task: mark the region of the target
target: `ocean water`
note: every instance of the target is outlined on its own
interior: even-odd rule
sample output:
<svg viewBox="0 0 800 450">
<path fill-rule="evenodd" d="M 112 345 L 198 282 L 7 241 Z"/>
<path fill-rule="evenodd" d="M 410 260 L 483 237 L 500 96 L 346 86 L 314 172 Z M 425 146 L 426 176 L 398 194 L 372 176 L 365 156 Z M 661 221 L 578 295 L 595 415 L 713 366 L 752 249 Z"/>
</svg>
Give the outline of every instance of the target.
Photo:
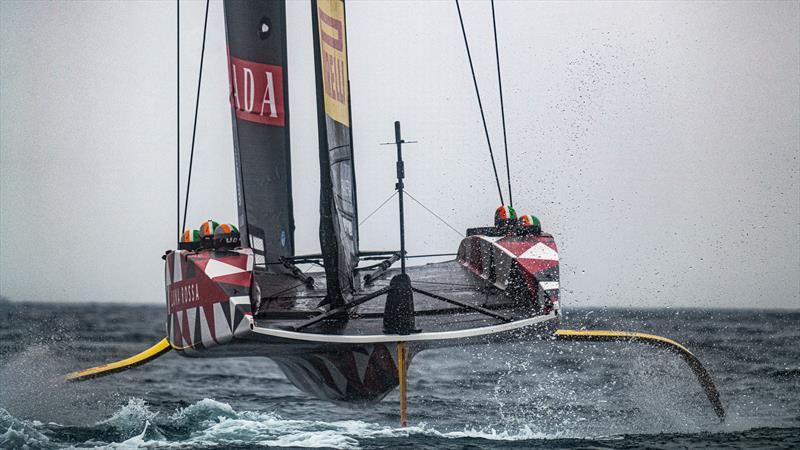
<svg viewBox="0 0 800 450">
<path fill-rule="evenodd" d="M 353 407 L 314 400 L 293 387 L 271 361 L 259 358 L 199 360 L 168 354 L 147 365 L 101 379 L 65 384 L 57 380 L 59 374 L 130 356 L 163 338 L 163 307 L 95 304 L 63 305 L 28 303 L 0 303 L 0 448 L 262 448 L 267 447 L 374 448 L 800 448 L 800 311 L 656 310 L 575 309 L 566 311 L 563 328 L 619 329 L 648 332 L 674 338 L 698 355 L 715 379 L 728 414 L 725 422 L 719 422 L 690 370 L 681 359 L 665 351 L 629 343 L 520 342 L 493 346 L 482 345 L 423 352 L 415 357 L 409 371 L 409 428 L 398 427 L 398 397 L 396 391 L 378 404 Z"/>
</svg>

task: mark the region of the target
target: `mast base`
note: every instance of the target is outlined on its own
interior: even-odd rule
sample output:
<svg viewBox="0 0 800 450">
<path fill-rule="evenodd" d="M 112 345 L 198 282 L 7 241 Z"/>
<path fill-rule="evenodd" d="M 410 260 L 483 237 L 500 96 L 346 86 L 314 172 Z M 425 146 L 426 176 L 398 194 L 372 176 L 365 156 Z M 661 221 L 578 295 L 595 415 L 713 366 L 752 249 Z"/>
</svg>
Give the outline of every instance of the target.
<svg viewBox="0 0 800 450">
<path fill-rule="evenodd" d="M 383 330 L 385 334 L 393 334 L 406 335 L 418 332 L 415 325 L 415 312 L 411 280 L 408 275 L 403 273 L 394 276 L 390 281 L 390 285 L 384 309 L 383 322 Z"/>
</svg>

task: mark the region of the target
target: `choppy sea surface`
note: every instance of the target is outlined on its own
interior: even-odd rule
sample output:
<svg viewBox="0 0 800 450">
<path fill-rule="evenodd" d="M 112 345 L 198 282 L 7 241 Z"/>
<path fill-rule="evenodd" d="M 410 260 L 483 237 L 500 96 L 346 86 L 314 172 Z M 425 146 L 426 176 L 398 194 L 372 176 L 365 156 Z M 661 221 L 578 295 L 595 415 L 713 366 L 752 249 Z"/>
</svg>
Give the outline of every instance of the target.
<svg viewBox="0 0 800 450">
<path fill-rule="evenodd" d="M 662 310 L 576 309 L 567 310 L 561 327 L 642 331 L 671 337 L 685 345 L 702 360 L 715 379 L 728 415 L 724 423 L 718 421 L 691 371 L 679 357 L 662 350 L 629 343 L 520 342 L 425 351 L 414 358 L 409 373 L 409 428 L 399 428 L 397 391 L 378 404 L 353 407 L 312 399 L 292 386 L 273 362 L 262 358 L 202 360 L 185 358 L 170 353 L 147 365 L 101 379 L 64 385 L 57 375 L 133 355 L 164 337 L 164 307 L 96 304 L 66 305 L 30 303 L 0 303 L 0 448 L 250 448 L 273 447 L 368 448 L 800 448 L 800 311 Z"/>
</svg>

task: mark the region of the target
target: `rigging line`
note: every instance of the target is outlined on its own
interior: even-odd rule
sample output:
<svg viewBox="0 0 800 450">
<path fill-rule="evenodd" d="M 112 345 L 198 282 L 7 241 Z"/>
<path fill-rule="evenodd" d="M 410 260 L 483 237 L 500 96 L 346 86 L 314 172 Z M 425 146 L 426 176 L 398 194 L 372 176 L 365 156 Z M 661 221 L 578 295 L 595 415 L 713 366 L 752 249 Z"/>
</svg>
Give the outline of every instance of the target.
<svg viewBox="0 0 800 450">
<path fill-rule="evenodd" d="M 451 256 L 455 256 L 458 254 L 456 253 L 436 253 L 434 254 L 430 254 L 410 255 L 406 255 L 406 258 L 422 258 L 430 257 Z"/>
<path fill-rule="evenodd" d="M 177 172 L 176 183 L 177 187 L 176 194 L 176 209 L 178 236 L 179 243 L 182 231 L 181 224 L 180 199 L 180 113 L 180 0 L 176 0 L 176 31 L 176 76 L 177 86 L 176 90 L 177 96 L 177 109 L 176 132 L 177 136 L 176 157 L 176 166 Z"/>
<path fill-rule="evenodd" d="M 396 190 L 387 198 L 376 208 L 366 217 L 358 223 L 359 228 L 362 225 L 379 210 L 395 196 L 399 192 Z"/>
<path fill-rule="evenodd" d="M 301 281 L 299 284 L 285 288 L 281 290 L 274 293 L 269 294 L 265 296 L 261 297 L 267 299 L 272 299 L 277 297 L 278 296 L 287 292 L 298 288 L 305 285 L 305 281 Z"/>
<path fill-rule="evenodd" d="M 300 282 L 299 284 L 290 287 L 279 291 L 274 293 L 267 296 L 261 296 L 261 299 L 266 299 L 266 303 L 262 306 L 259 306 L 258 310 L 267 309 L 275 298 L 279 298 L 278 296 L 289 291 L 296 289 L 301 286 L 305 285 L 305 282 Z"/>
<path fill-rule="evenodd" d="M 446 286 L 453 287 L 466 288 L 479 289 L 482 287 L 477 285 L 469 284 L 464 284 L 444 282 L 429 281 L 419 280 L 412 281 L 416 284 L 428 284 Z"/>
<path fill-rule="evenodd" d="M 492 20 L 493 26 L 497 73 L 502 124 L 503 138 L 508 185 L 509 205 L 513 207 L 513 201 L 511 183 L 507 139 L 506 127 L 504 111 L 504 107 L 502 83 L 497 34 L 495 15 L 494 0 L 491 0 Z"/>
<path fill-rule="evenodd" d="M 240 140 L 239 127 L 236 119 L 232 118 L 235 116 L 235 109 L 231 101 L 232 124 L 234 133 L 234 160 L 237 179 L 237 193 L 241 198 L 241 200 L 237 199 L 240 208 L 239 215 L 240 234 L 246 236 L 247 242 L 246 246 L 252 248 L 253 244 L 251 238 L 251 234 L 249 231 L 249 221 L 247 211 L 247 207 L 245 183 L 240 147 Z M 231 81 L 234 77 L 233 66 L 229 65 L 228 76 Z M 223 7 L 223 14 L 227 30 L 228 17 L 226 12 Z M 233 88 L 229 87 L 229 101 L 232 100 L 233 92 Z"/>
<path fill-rule="evenodd" d="M 187 186 L 184 206 L 183 225 L 182 229 L 185 228 L 187 213 L 192 170 L 194 150 L 195 146 L 196 130 L 198 114 L 200 93 L 202 77 L 207 28 L 209 5 L 210 0 L 206 0 L 205 14 L 201 52 L 198 80 L 194 117 L 190 155 L 190 159 L 187 182 Z"/>
<path fill-rule="evenodd" d="M 456 5 L 463 37 L 467 54 L 480 112 L 489 151 L 498 192 L 502 205 L 505 205 L 502 190 L 500 185 L 499 178 L 494 157 L 487 125 L 479 91 L 476 77 L 466 34 L 459 2 L 459 0 L 455 0 Z"/>
<path fill-rule="evenodd" d="M 412 195 L 408 191 L 404 189 L 404 193 L 409 196 L 412 200 L 418 204 L 427 211 L 434 216 L 461 237 L 463 238 L 464 234 L 460 232 L 455 228 L 434 212 L 423 204 Z"/>
</svg>

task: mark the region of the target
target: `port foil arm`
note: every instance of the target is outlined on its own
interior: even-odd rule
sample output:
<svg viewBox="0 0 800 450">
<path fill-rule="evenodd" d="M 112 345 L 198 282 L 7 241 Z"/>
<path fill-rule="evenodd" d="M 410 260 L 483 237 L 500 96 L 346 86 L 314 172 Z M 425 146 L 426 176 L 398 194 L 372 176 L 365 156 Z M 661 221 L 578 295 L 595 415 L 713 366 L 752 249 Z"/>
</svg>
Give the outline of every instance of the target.
<svg viewBox="0 0 800 450">
<path fill-rule="evenodd" d="M 593 330 L 556 330 L 554 335 L 557 340 L 580 341 L 615 341 L 643 343 L 666 349 L 681 356 L 694 373 L 703 388 L 708 399 L 712 405 L 716 414 L 723 421 L 725 417 L 725 411 L 720 399 L 717 389 L 711 376 L 696 356 L 676 341 L 660 336 L 636 332 Z"/>
</svg>

